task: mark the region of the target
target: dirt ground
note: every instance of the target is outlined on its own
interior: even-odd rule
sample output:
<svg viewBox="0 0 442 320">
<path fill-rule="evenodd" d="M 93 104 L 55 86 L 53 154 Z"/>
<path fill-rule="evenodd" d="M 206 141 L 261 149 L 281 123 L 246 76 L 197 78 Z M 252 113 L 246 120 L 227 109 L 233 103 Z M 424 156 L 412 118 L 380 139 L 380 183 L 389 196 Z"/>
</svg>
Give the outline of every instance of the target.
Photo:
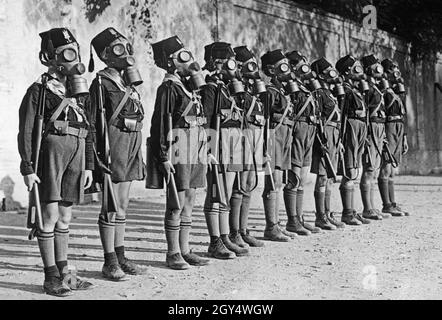
<svg viewBox="0 0 442 320">
<path fill-rule="evenodd" d="M 163 229 L 164 194 L 160 191 L 144 190 L 141 183 L 134 187 L 128 217 L 126 244 L 128 257 L 147 267 L 147 274 L 122 283 L 109 282 L 100 277 L 103 259 L 96 221 L 99 208 L 98 204 L 75 207 L 71 229 L 70 252 L 70 263 L 77 266 L 78 275 L 98 285 L 94 290 L 76 293 L 67 299 L 285 299 L 442 299 L 442 212 L 442 177 L 420 177 L 402 176 L 397 179 L 397 197 L 402 206 L 413 214 L 409 217 L 393 218 L 373 222 L 369 225 L 354 227 L 347 226 L 344 230 L 324 232 L 307 237 L 298 237 L 288 243 L 278 243 L 266 242 L 264 248 L 252 248 L 250 256 L 227 261 L 215 260 L 208 267 L 194 267 L 185 271 L 174 271 L 165 267 L 166 244 Z M 0 213 L 0 299 L 58 299 L 42 293 L 43 272 L 36 241 L 27 241 L 26 216 L 13 213 Z M 199 190 L 191 235 L 191 246 L 195 252 L 205 255 L 209 240 L 202 211 L 204 192 Z M 258 237 L 262 237 L 265 222 L 262 207 L 261 190 L 257 190 L 253 196 L 250 223 L 252 233 Z M 305 211 L 307 221 L 314 221 L 313 185 L 309 184 L 306 189 Z M 341 207 L 337 184 L 332 205 L 338 212 Z M 357 192 L 357 202 L 361 211 L 360 197 Z M 281 208 L 280 216 L 284 219 L 285 211 Z"/>
</svg>

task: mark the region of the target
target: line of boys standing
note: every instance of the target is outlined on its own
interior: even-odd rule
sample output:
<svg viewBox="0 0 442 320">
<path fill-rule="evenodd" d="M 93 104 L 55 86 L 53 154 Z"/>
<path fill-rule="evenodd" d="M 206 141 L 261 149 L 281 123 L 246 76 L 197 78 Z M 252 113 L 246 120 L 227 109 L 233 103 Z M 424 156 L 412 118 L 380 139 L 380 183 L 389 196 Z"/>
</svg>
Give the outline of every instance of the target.
<svg viewBox="0 0 442 320">
<path fill-rule="evenodd" d="M 164 224 L 167 242 L 166 264 L 171 268 L 180 270 L 209 264 L 210 260 L 200 257 L 189 249 L 189 239 L 196 188 L 207 188 L 204 211 L 210 237 L 209 256 L 219 259 L 231 259 L 249 254 L 250 247 L 261 247 L 265 244 L 250 234 L 248 222 L 251 195 L 258 182 L 258 171 L 265 171 L 263 198 L 266 225 L 263 239 L 285 242 L 296 236 L 355 225 L 390 216 L 409 215 L 397 206 L 394 194 L 394 167 L 381 159 L 385 139 L 398 164 L 408 148 L 404 129 L 405 115 L 403 82 L 396 64 L 388 58 L 381 63 L 371 54 L 358 60 L 349 55 L 338 60 L 335 68 L 324 57 L 309 64 L 306 57 L 295 50 L 285 54 L 280 50 L 269 51 L 261 57 L 262 72 L 271 80 L 267 86 L 262 82 L 256 57 L 246 46 L 232 47 L 226 42 L 215 42 L 205 47 L 205 68 L 209 73 L 204 82 L 201 68 L 179 38 L 175 36 L 152 44 L 156 65 L 167 72 L 158 90 L 151 125 L 147 162 L 157 168 L 166 182 L 168 191 Z M 40 60 L 49 70 L 28 89 L 21 106 L 18 145 L 22 160 L 20 168 L 29 191 L 37 184 L 42 194 L 43 226 L 37 236 L 45 272 L 44 291 L 50 295 L 67 296 L 74 290 L 86 290 L 94 286 L 69 273 L 66 265 L 72 204 L 80 202 L 84 191 L 92 185 L 92 177 L 103 184 L 103 173 L 111 174 L 111 187 L 117 206 L 112 211 L 102 210 L 97 221 L 104 253 L 103 277 L 115 281 L 127 280 L 126 274 L 139 275 L 146 271 L 125 256 L 124 239 L 131 181 L 145 179 L 146 173 L 141 150 L 144 110 L 136 87 L 143 82 L 136 68 L 132 44 L 114 28 L 108 28 L 92 39 L 91 46 L 107 67 L 98 72 L 89 90 L 84 90 L 85 80 L 80 77 L 86 70 L 80 59 L 79 45 L 68 28 L 56 28 L 42 33 Z M 41 91 L 46 91 L 42 154 L 39 168 L 33 168 L 36 109 Z M 316 226 L 307 223 L 303 216 L 304 185 L 308 171 L 317 174 L 315 188 Z M 328 154 L 333 168 L 343 176 L 340 188 L 343 209 L 341 222 L 332 214 L 330 202 L 333 180 L 324 161 L 324 152 Z M 360 188 L 364 207 L 363 214 L 356 213 L 354 202 L 354 182 L 362 165 L 363 169 Z M 377 211 L 373 202 L 374 182 L 377 177 L 383 204 L 382 212 Z M 285 229 L 280 223 L 278 210 L 282 190 L 287 216 Z M 324 142 L 316 134 L 322 127 Z M 89 71 L 94 69 L 92 50 Z"/>
</svg>

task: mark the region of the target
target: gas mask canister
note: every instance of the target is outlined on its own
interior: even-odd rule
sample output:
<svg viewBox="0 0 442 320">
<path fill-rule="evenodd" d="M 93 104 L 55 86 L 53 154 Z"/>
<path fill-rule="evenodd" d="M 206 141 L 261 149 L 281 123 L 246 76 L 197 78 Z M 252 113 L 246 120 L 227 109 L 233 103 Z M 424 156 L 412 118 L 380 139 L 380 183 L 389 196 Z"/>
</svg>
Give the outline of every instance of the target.
<svg viewBox="0 0 442 320">
<path fill-rule="evenodd" d="M 86 79 L 81 76 L 86 70 L 85 65 L 81 63 L 81 59 L 79 53 L 79 47 L 77 43 L 73 43 L 59 47 L 55 50 L 55 54 L 54 61 L 55 62 L 57 71 L 66 76 L 67 80 L 66 81 L 67 91 L 69 95 L 75 97 L 87 94 L 89 93 L 89 91 Z"/>
</svg>

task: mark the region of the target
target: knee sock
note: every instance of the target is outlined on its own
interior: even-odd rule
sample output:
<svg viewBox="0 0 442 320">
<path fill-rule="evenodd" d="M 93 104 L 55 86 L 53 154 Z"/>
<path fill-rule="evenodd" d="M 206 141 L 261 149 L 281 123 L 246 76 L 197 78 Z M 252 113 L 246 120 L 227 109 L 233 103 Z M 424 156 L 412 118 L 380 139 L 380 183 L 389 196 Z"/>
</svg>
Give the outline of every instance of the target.
<svg viewBox="0 0 442 320">
<path fill-rule="evenodd" d="M 360 191 L 364 209 L 364 211 L 367 211 L 371 209 L 371 184 L 367 183 L 361 183 L 360 186 Z"/>
<path fill-rule="evenodd" d="M 341 185 L 340 187 L 340 191 L 343 208 L 344 213 L 345 212 L 348 212 L 352 210 L 352 192 L 351 187 L 350 187 L 346 185 Z"/>
<path fill-rule="evenodd" d="M 180 228 L 179 239 L 181 254 L 186 254 L 190 252 L 189 243 L 190 234 L 192 219 L 191 221 L 191 217 L 183 216 L 181 217 Z"/>
<path fill-rule="evenodd" d="M 378 178 L 378 186 L 384 207 L 390 205 L 389 186 L 388 179 L 380 178 Z"/>
<path fill-rule="evenodd" d="M 59 278 L 60 276 L 60 274 L 56 265 L 52 265 L 54 266 L 44 267 L 45 281 L 47 281 L 51 279 L 52 278 Z"/>
<path fill-rule="evenodd" d="M 324 214 L 326 209 L 325 208 L 325 200 L 326 192 L 318 191 L 314 191 L 314 193 L 316 212 L 318 214 Z"/>
<path fill-rule="evenodd" d="M 249 193 L 245 193 L 247 194 L 243 194 L 240 212 L 240 230 L 246 231 L 248 227 L 248 218 L 250 207 L 250 198 L 251 198 Z"/>
<path fill-rule="evenodd" d="M 275 212 L 276 192 L 274 191 L 267 191 L 262 195 L 263 199 L 263 203 L 265 216 L 266 224 L 266 230 L 271 230 L 276 223 L 275 220 Z"/>
<path fill-rule="evenodd" d="M 54 232 L 43 232 L 39 231 L 37 235 L 38 244 L 40 252 L 43 262 L 44 268 L 56 267 L 55 255 L 54 244 Z"/>
<path fill-rule="evenodd" d="M 167 245 L 168 249 L 167 250 L 169 254 L 172 254 L 180 252 L 179 240 L 180 226 L 180 219 L 171 219 L 165 218 L 164 222 Z"/>
<path fill-rule="evenodd" d="M 304 190 L 300 189 L 297 190 L 296 201 L 296 213 L 298 217 L 302 217 L 303 213 L 303 202 Z"/>
<path fill-rule="evenodd" d="M 204 207 L 204 213 L 207 226 L 208 230 L 208 232 L 211 237 L 214 236 L 217 238 L 220 236 L 219 231 L 219 212 L 218 208 L 208 208 Z"/>
<path fill-rule="evenodd" d="M 242 199 L 243 197 L 241 193 L 237 192 L 234 191 L 231 197 L 230 202 L 229 224 L 231 232 L 235 232 L 239 230 L 240 218 L 241 207 Z"/>
<path fill-rule="evenodd" d="M 54 236 L 54 240 L 55 260 L 60 274 L 68 272 L 66 271 L 68 270 L 63 270 L 67 267 L 68 263 L 67 264 L 69 234 L 69 230 L 68 228 L 64 229 L 55 228 Z"/>
<path fill-rule="evenodd" d="M 227 235 L 230 233 L 229 224 L 229 212 L 227 208 L 225 207 L 220 207 L 219 210 L 219 225 L 220 235 Z"/>
<path fill-rule="evenodd" d="M 102 215 L 99 216 L 99 221 L 98 221 L 100 237 L 103 249 L 105 254 L 110 253 L 114 253 L 115 231 L 115 223 L 114 218 L 111 218 L 110 221 L 106 221 L 105 217 Z"/>
<path fill-rule="evenodd" d="M 124 246 L 125 231 L 126 223 L 126 219 L 124 218 L 120 218 L 116 217 L 115 222 L 115 233 L 114 246 L 115 248 L 119 247 Z"/>
<path fill-rule="evenodd" d="M 332 194 L 331 190 L 327 189 L 326 189 L 325 193 L 324 204 L 324 208 L 326 213 L 330 213 L 331 211 L 331 194 Z"/>
<path fill-rule="evenodd" d="M 389 199 L 391 204 L 395 204 L 396 203 L 395 199 L 395 195 L 394 180 L 390 179 L 388 179 L 388 187 Z"/>
<path fill-rule="evenodd" d="M 297 197 L 297 190 L 295 189 L 288 189 L 284 188 L 283 191 L 283 196 L 288 220 L 287 223 L 290 224 L 294 223 L 294 221 L 296 217 Z"/>
</svg>

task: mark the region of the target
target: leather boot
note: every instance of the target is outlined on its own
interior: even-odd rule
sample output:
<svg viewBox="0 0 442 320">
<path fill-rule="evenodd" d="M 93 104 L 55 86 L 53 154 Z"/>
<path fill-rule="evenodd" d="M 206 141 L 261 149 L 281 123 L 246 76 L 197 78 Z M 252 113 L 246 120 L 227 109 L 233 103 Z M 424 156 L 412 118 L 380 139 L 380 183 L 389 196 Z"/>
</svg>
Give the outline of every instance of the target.
<svg viewBox="0 0 442 320">
<path fill-rule="evenodd" d="M 235 253 L 238 257 L 242 256 L 246 256 L 249 254 L 249 250 L 247 248 L 243 248 L 230 241 L 229 237 L 226 233 L 225 235 L 221 235 L 221 239 L 227 249 Z"/>
<path fill-rule="evenodd" d="M 245 242 L 251 247 L 262 247 L 264 246 L 264 242 L 260 241 L 254 237 L 250 235 L 250 234 L 249 230 L 240 230 L 241 237 L 243 238 L 244 242 Z"/>
<path fill-rule="evenodd" d="M 211 242 L 208 249 L 208 252 L 211 257 L 218 259 L 226 260 L 227 259 L 233 259 L 237 256 L 236 255 L 235 253 L 227 249 L 224 244 L 220 237 L 213 236 L 212 238 L 211 236 Z"/>
<path fill-rule="evenodd" d="M 312 233 L 320 233 L 321 229 L 311 225 L 305 222 L 303 212 L 303 201 L 304 191 L 298 189 L 297 193 L 296 202 L 296 213 L 304 228 L 308 230 Z"/>
<path fill-rule="evenodd" d="M 290 232 L 297 233 L 295 234 L 306 236 L 312 233 L 304 227 L 296 212 L 297 191 L 289 189 L 284 189 L 284 201 L 286 209 L 288 220 L 286 226 L 286 230 Z"/>
<path fill-rule="evenodd" d="M 362 222 L 358 220 L 355 216 L 355 211 L 350 209 L 351 210 L 344 210 L 341 217 L 341 221 L 346 224 L 349 225 L 353 225 L 358 226 L 362 224 Z"/>
<path fill-rule="evenodd" d="M 331 223 L 328 219 L 325 213 L 320 213 L 316 212 L 315 215 L 316 215 L 315 226 L 321 229 L 326 230 L 336 230 L 336 226 Z"/>
<path fill-rule="evenodd" d="M 284 235 L 279 228 L 277 223 L 276 210 L 276 192 L 271 191 L 263 195 L 263 199 L 264 207 L 266 222 L 266 227 L 264 233 L 264 239 L 267 240 L 279 242 L 286 242 L 290 241 L 290 238 Z"/>
<path fill-rule="evenodd" d="M 345 228 L 345 224 L 341 222 L 337 219 L 334 217 L 334 213 L 332 212 L 327 212 L 325 213 L 328 221 L 339 229 L 340 228 Z"/>
<path fill-rule="evenodd" d="M 234 231 L 232 231 L 229 236 L 230 240 L 235 244 L 242 248 L 248 249 L 249 247 L 249 245 L 245 242 L 244 241 L 240 234 L 238 230 Z"/>
</svg>

